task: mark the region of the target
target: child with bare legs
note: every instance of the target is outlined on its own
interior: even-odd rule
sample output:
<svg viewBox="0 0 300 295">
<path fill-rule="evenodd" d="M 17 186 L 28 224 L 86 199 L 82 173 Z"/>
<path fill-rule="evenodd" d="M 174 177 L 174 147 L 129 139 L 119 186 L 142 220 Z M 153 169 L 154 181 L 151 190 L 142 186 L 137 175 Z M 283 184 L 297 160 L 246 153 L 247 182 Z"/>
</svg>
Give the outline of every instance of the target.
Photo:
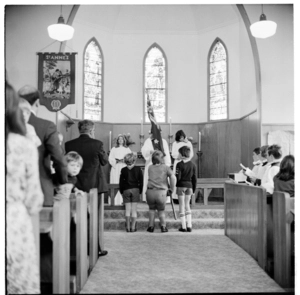
<svg viewBox="0 0 300 295">
<path fill-rule="evenodd" d="M 197 180 L 196 173 L 196 168 L 195 164 L 190 161 L 190 149 L 188 146 L 184 146 L 179 149 L 179 156 L 181 160 L 176 167 L 176 172 L 177 182 L 176 184 L 179 203 L 179 209 L 181 224 L 181 228 L 179 228 L 179 231 L 184 232 L 192 232 L 192 218 L 190 206 L 190 200 L 193 193 L 195 192 Z"/>
</svg>

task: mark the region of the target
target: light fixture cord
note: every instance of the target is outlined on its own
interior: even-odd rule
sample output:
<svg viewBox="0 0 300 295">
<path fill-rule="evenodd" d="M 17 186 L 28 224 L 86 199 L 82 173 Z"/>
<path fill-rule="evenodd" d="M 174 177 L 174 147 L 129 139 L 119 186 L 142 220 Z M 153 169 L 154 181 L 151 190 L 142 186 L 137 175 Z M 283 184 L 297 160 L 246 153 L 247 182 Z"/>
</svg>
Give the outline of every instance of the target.
<svg viewBox="0 0 300 295">
<path fill-rule="evenodd" d="M 46 48 L 52 45 L 54 43 L 59 41 L 57 40 L 54 41 L 45 47 L 38 51 L 41 52 Z"/>
<path fill-rule="evenodd" d="M 263 13 L 263 3 L 262 5 L 262 15 Z"/>
<path fill-rule="evenodd" d="M 61 7 L 61 12 L 60 16 L 62 17 L 62 4 Z"/>
</svg>

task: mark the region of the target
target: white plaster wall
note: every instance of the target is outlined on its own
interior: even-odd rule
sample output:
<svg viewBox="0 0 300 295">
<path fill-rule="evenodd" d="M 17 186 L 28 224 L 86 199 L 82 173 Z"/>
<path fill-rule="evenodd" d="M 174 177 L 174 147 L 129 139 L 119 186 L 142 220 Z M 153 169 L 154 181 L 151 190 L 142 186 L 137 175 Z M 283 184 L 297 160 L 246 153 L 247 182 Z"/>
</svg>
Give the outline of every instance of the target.
<svg viewBox="0 0 300 295">
<path fill-rule="evenodd" d="M 201 30 L 200 24 L 196 23 L 193 31 L 193 21 L 188 22 L 185 30 L 174 31 L 160 30 L 161 22 L 154 31 L 122 31 L 120 23 L 114 23 L 111 18 L 118 17 L 119 10 L 107 11 L 106 23 L 105 18 L 97 25 L 89 25 L 89 19 L 74 19 L 75 37 L 67 43 L 66 51 L 78 51 L 76 67 L 76 106 L 68 106 L 64 111 L 75 118 L 82 118 L 83 49 L 92 36 L 97 39 L 102 49 L 104 57 L 104 122 L 127 123 L 139 123 L 143 110 L 143 58 L 148 48 L 155 42 L 161 46 L 167 56 L 168 68 L 168 117 L 172 116 L 172 122 L 183 123 L 207 122 L 207 62 L 208 50 L 216 37 L 222 39 L 228 49 L 229 65 L 229 119 L 236 119 L 252 111 L 255 105 L 253 57 L 242 27 L 239 23 L 225 19 L 223 23 L 210 28 Z M 269 19 L 274 19 L 278 25 L 277 34 L 269 39 L 257 41 L 262 73 L 262 123 L 293 123 L 293 102 L 294 96 L 293 65 L 294 67 L 292 5 L 268 5 L 265 13 Z M 9 7 L 6 11 L 6 47 L 5 65 L 9 82 L 17 89 L 26 84 L 37 85 L 37 51 L 50 51 L 55 52 L 59 50 L 59 42 L 50 45 L 53 41 L 47 35 L 47 25 L 57 22 L 60 11 L 60 6 L 28 5 Z M 245 5 L 250 21 L 256 21 L 260 14 L 260 5 Z M 41 108 L 38 115 L 55 121 L 55 114 Z M 66 21 L 72 5 L 63 6 L 63 14 Z M 130 29 L 130 19 L 126 18 L 126 24 Z M 185 16 L 191 15 L 185 10 Z M 167 30 L 172 25 L 168 22 Z M 133 17 L 131 25 L 136 21 Z M 196 14 L 202 10 L 195 10 Z"/>
<path fill-rule="evenodd" d="M 283 4 L 275 5 L 264 5 L 264 12 L 268 20 L 274 20 L 277 24 L 277 31 L 275 35 L 266 39 L 256 39 L 258 48 L 261 67 L 262 95 L 262 124 L 270 123 L 293 124 L 294 120 L 294 48 L 293 37 L 294 33 L 293 24 L 293 5 Z M 261 5 L 245 5 L 246 10 L 252 23 L 257 21 L 261 13 Z"/>
</svg>

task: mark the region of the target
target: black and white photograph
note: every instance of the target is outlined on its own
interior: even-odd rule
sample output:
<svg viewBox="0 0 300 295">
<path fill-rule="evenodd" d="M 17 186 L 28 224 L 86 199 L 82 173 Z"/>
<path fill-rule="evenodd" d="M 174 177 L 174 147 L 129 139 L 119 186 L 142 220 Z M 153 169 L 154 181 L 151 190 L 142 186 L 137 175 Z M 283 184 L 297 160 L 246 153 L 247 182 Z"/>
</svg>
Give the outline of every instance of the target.
<svg viewBox="0 0 300 295">
<path fill-rule="evenodd" d="M 5 202 L 2 207 L 2 230 L 1 290 L 3 294 L 223 294 L 298 294 L 298 228 L 295 215 L 297 208 L 295 185 L 295 154 L 299 147 L 296 134 L 299 104 L 299 7 L 294 1 L 264 1 L 251 1 L 235 3 L 223 1 L 97 2 L 76 3 L 64 2 L 3 3 L 3 36 L 5 119 L 2 174 Z"/>
</svg>

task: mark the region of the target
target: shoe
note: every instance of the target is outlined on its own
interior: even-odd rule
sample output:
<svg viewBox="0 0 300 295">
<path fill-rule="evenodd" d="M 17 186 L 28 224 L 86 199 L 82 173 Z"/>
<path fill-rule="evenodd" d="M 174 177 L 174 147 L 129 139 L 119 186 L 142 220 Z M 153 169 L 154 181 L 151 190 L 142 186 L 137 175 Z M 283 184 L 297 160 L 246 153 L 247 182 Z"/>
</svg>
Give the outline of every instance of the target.
<svg viewBox="0 0 300 295">
<path fill-rule="evenodd" d="M 161 226 L 161 232 L 168 232 L 168 228 L 167 230 L 166 226 Z"/>
<path fill-rule="evenodd" d="M 179 228 L 178 231 L 185 232 L 187 232 L 187 229 Z"/>
<path fill-rule="evenodd" d="M 147 231 L 150 232 L 154 232 L 154 227 L 152 226 L 153 227 L 148 227 Z"/>
<path fill-rule="evenodd" d="M 191 227 L 187 227 L 187 232 L 192 232 L 192 228 Z"/>
<path fill-rule="evenodd" d="M 132 230 L 126 229 L 126 232 L 130 232 Z"/>
<path fill-rule="evenodd" d="M 104 250 L 103 251 L 99 251 L 98 256 L 98 257 L 107 255 L 108 253 L 108 251 Z"/>
<path fill-rule="evenodd" d="M 137 221 L 135 224 L 135 229 L 130 229 L 130 232 L 136 232 L 137 230 Z"/>
</svg>

